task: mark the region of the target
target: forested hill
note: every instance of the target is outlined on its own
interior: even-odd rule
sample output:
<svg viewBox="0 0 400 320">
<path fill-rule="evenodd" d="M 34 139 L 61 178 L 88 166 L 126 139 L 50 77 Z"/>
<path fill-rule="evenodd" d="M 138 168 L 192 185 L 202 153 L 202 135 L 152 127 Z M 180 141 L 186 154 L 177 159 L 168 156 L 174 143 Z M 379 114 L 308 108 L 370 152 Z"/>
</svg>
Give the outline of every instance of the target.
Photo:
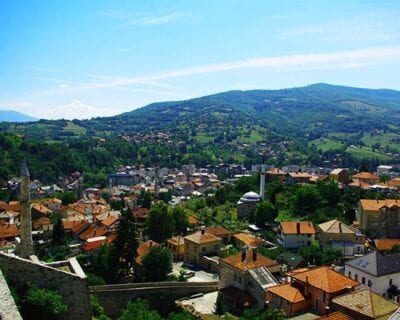
<svg viewBox="0 0 400 320">
<path fill-rule="evenodd" d="M 114 117 L 98 118 L 83 121 L 47 120 L 25 123 L 0 123 L 0 132 L 19 135 L 23 140 L 5 136 L 0 155 L 0 160 L 10 164 L 5 172 L 0 173 L 0 179 L 9 177 L 14 172 L 15 154 L 22 159 L 24 153 L 38 164 L 50 161 L 55 169 L 48 171 L 48 182 L 57 175 L 66 174 L 73 169 L 96 173 L 101 171 L 103 175 L 116 164 L 131 163 L 177 167 L 185 163 L 194 163 L 201 166 L 222 161 L 248 164 L 265 162 L 276 165 L 295 164 L 335 165 L 349 167 L 356 167 L 367 160 L 372 168 L 378 163 L 400 163 L 400 91 L 364 89 L 324 84 L 315 84 L 304 87 L 278 90 L 231 91 L 183 101 L 156 103 Z M 153 134 L 164 131 L 166 139 L 161 141 Z M 64 161 L 67 151 L 71 151 L 69 164 L 65 165 Z M 43 159 L 39 159 L 38 154 L 46 149 Z M 45 158 L 53 153 L 53 159 Z"/>
<path fill-rule="evenodd" d="M 118 134 L 183 129 L 188 128 L 193 129 L 216 125 L 234 129 L 238 125 L 259 125 L 274 132 L 295 137 L 301 133 L 305 135 L 311 134 L 311 139 L 332 132 L 353 133 L 368 132 L 372 130 L 389 129 L 388 125 L 398 126 L 400 116 L 400 91 L 381 89 L 365 89 L 325 84 L 314 84 L 304 87 L 276 90 L 231 91 L 183 101 L 154 103 L 138 109 L 112 117 L 96 118 L 80 121 L 74 119 L 74 124 L 85 129 L 73 128 L 65 130 L 66 122 L 61 120 L 57 121 L 40 120 L 40 122 L 49 126 L 42 131 L 50 134 L 62 130 L 57 133 L 61 136 L 67 136 L 85 134 L 89 130 L 89 135 L 105 133 L 114 133 Z M 34 124 L 15 126 L 7 124 L 3 124 L 0 129 L 11 132 L 40 135 L 40 129 Z"/>
</svg>

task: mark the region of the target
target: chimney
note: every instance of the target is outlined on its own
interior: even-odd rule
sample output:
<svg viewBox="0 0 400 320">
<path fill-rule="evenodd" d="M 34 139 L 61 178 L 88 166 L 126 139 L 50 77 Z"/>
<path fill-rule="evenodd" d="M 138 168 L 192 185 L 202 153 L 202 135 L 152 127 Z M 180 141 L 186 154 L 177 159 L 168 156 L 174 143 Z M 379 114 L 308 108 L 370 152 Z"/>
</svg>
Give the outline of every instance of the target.
<svg viewBox="0 0 400 320">
<path fill-rule="evenodd" d="M 253 248 L 252 251 L 252 260 L 255 261 L 257 260 L 257 255 L 256 248 Z"/>
<path fill-rule="evenodd" d="M 307 298 L 309 294 L 309 287 L 308 276 L 306 276 L 304 288 L 304 295 L 306 299 L 307 299 Z"/>
<path fill-rule="evenodd" d="M 300 223 L 298 222 L 296 222 L 296 226 L 297 234 L 300 234 Z"/>
<path fill-rule="evenodd" d="M 246 258 L 246 251 L 242 251 L 241 256 L 241 261 L 243 262 Z"/>
<path fill-rule="evenodd" d="M 203 225 L 201 228 L 201 235 L 204 235 L 205 233 L 205 228 Z"/>
<path fill-rule="evenodd" d="M 262 173 L 260 175 L 260 196 L 262 200 L 265 200 L 265 175 L 266 174 Z"/>
</svg>

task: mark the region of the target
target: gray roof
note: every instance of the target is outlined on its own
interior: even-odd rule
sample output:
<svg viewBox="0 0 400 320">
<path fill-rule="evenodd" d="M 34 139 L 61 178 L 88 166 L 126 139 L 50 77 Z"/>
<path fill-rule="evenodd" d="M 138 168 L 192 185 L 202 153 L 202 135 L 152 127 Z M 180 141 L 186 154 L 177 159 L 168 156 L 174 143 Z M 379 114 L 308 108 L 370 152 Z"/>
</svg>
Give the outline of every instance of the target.
<svg viewBox="0 0 400 320">
<path fill-rule="evenodd" d="M 277 285 L 279 283 L 278 282 L 268 269 L 264 267 L 260 267 L 253 269 L 249 270 L 249 272 L 252 278 L 264 289 L 268 287 Z"/>
<path fill-rule="evenodd" d="M 387 274 L 400 273 L 400 253 L 392 254 L 388 255 L 384 255 L 378 251 L 374 251 L 362 257 L 353 259 L 353 260 L 346 262 L 346 265 L 375 276 L 382 276 Z"/>
</svg>

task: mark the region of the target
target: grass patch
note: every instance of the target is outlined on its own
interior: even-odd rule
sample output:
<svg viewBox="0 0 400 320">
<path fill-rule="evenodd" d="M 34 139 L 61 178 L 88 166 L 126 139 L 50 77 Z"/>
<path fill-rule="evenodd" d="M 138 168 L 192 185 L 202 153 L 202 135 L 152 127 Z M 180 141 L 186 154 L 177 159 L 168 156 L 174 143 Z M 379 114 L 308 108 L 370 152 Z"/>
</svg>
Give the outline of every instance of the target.
<svg viewBox="0 0 400 320">
<path fill-rule="evenodd" d="M 332 150 L 337 150 L 343 147 L 343 144 L 339 142 L 334 141 L 330 139 L 325 138 L 321 138 L 319 139 L 313 140 L 309 143 L 310 145 L 314 144 L 317 148 L 317 149 L 322 151 L 323 152 L 329 151 Z"/>
<path fill-rule="evenodd" d="M 365 147 L 362 147 L 358 148 L 347 148 L 347 152 L 357 159 L 377 159 L 380 161 L 385 161 L 390 160 L 390 157 L 385 154 L 373 151 L 372 150 L 371 148 Z"/>
<path fill-rule="evenodd" d="M 65 127 L 63 127 L 63 131 L 66 132 L 71 132 L 76 135 L 84 135 L 86 132 L 87 131 L 86 128 L 80 126 L 75 124 L 74 123 L 69 121 Z"/>
</svg>

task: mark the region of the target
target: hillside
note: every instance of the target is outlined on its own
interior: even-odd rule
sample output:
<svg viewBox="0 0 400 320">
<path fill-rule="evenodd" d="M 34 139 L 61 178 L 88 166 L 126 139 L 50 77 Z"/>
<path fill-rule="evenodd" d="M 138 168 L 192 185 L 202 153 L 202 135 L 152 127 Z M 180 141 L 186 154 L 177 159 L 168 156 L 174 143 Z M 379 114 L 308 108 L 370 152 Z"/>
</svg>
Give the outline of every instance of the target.
<svg viewBox="0 0 400 320">
<path fill-rule="evenodd" d="M 28 122 L 37 121 L 38 119 L 24 114 L 16 111 L 8 110 L 0 110 L 0 122 Z"/>
<path fill-rule="evenodd" d="M 356 166 L 362 162 L 400 162 L 400 91 L 388 90 L 365 89 L 325 84 L 315 84 L 304 87 L 276 90 L 231 91 L 183 101 L 156 103 L 126 113 L 111 117 L 69 121 L 64 120 L 52 121 L 46 120 L 30 123 L 0 123 L 0 131 L 11 133 L 23 134 L 32 140 L 50 142 L 63 142 L 70 146 L 80 141 L 96 139 L 108 139 L 112 137 L 129 136 L 128 141 L 138 143 L 138 155 L 135 160 L 149 164 L 162 161 L 166 164 L 176 165 L 192 162 L 203 165 L 209 163 L 224 161 L 244 163 L 267 162 L 276 164 L 293 163 L 310 163 L 320 165 L 326 163 L 349 166 Z M 151 135 L 161 131 L 167 133 L 169 138 L 162 142 L 154 140 Z"/>
</svg>

